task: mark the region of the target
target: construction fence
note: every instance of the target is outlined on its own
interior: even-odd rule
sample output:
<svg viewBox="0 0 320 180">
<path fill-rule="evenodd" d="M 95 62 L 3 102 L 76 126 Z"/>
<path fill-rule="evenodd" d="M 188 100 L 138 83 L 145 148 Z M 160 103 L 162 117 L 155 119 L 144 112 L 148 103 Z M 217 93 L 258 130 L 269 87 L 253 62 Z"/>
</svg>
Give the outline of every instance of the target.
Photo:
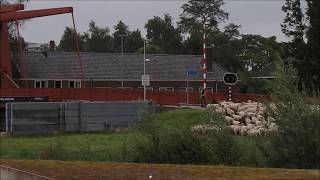
<svg viewBox="0 0 320 180">
<path fill-rule="evenodd" d="M 112 130 L 119 128 L 126 128 L 130 127 L 139 121 L 145 116 L 155 112 L 155 106 L 149 102 L 59 102 L 61 103 L 50 102 L 46 103 L 42 102 L 32 103 L 28 102 L 26 103 L 7 103 L 5 110 L 5 131 L 14 134 L 45 134 L 59 132 L 90 132 Z"/>
</svg>

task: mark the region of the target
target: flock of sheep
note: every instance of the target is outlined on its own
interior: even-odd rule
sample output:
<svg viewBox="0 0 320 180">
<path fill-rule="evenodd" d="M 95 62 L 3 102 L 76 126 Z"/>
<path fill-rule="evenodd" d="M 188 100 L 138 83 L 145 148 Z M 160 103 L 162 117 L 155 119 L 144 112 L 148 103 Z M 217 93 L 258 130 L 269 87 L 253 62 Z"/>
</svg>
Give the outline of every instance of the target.
<svg viewBox="0 0 320 180">
<path fill-rule="evenodd" d="M 252 101 L 240 103 L 226 102 L 221 102 L 218 104 L 211 104 L 207 105 L 206 110 L 212 113 L 218 113 L 223 116 L 228 125 L 231 129 L 235 135 L 240 135 L 245 136 L 243 135 L 254 136 L 265 135 L 275 133 L 278 131 L 278 127 L 276 123 L 275 124 L 275 119 L 268 115 L 266 106 L 261 103 L 256 102 Z M 200 125 L 192 127 L 192 131 L 195 132 L 205 133 L 212 130 L 220 130 L 220 128 L 214 125 Z"/>
</svg>

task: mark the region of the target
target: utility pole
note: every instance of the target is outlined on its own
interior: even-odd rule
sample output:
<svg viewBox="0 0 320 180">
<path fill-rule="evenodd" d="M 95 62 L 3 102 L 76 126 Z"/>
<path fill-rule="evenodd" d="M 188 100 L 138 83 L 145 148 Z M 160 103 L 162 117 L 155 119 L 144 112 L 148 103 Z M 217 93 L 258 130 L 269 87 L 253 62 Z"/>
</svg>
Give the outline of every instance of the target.
<svg viewBox="0 0 320 180">
<path fill-rule="evenodd" d="M 124 85 L 123 78 L 123 55 L 124 51 L 123 44 L 123 38 L 129 36 L 127 34 L 123 34 L 121 35 L 117 35 L 115 36 L 121 37 L 121 61 L 120 59 L 121 63 L 120 61 L 121 65 L 121 87 L 125 86 Z"/>
</svg>

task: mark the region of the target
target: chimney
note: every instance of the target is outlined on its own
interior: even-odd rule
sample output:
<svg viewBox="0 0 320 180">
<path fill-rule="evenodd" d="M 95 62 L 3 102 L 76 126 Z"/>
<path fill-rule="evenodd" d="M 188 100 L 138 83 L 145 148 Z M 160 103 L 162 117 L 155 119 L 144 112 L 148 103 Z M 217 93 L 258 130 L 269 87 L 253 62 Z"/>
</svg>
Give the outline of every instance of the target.
<svg viewBox="0 0 320 180">
<path fill-rule="evenodd" d="M 49 50 L 50 52 L 54 52 L 55 50 L 56 45 L 55 47 L 55 41 L 53 40 L 52 39 L 49 43 Z"/>
</svg>

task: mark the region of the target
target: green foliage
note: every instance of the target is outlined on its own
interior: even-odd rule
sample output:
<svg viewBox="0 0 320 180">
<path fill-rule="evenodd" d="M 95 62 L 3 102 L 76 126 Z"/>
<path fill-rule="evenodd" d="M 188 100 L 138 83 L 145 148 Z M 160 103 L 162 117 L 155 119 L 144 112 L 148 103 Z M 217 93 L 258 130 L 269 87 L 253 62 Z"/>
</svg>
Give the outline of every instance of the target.
<svg viewBox="0 0 320 180">
<path fill-rule="evenodd" d="M 99 133 L 94 134 L 83 134 L 79 135 L 73 134 L 68 134 L 51 136 L 37 137 L 7 137 L 5 138 L 1 137 L 1 143 L 0 150 L 2 159 L 41 159 L 64 160 L 78 160 L 101 161 L 131 161 L 132 153 L 130 149 L 123 146 L 123 144 L 129 145 L 128 141 L 130 143 L 132 134 L 119 134 Z"/>
<path fill-rule="evenodd" d="M 182 6 L 183 12 L 180 16 L 180 28 L 184 31 L 182 32 L 186 32 L 190 33 L 196 31 L 203 30 L 203 25 L 207 26 L 208 30 L 213 30 L 217 28 L 219 22 L 221 22 L 227 19 L 228 19 L 228 13 L 224 12 L 221 8 L 224 4 L 224 0 L 189 0 L 187 3 Z"/>
<path fill-rule="evenodd" d="M 148 44 L 146 47 L 146 53 L 149 54 L 163 54 L 164 52 L 164 50 L 160 47 L 156 45 Z M 137 52 L 137 53 L 142 54 L 143 54 L 144 50 L 143 46 L 142 48 L 138 49 Z"/>
<path fill-rule="evenodd" d="M 298 69 L 299 82 L 297 85 L 300 91 L 305 90 L 309 96 L 314 96 L 312 95 L 320 96 L 320 60 L 319 62 L 320 54 L 320 40 L 318 35 L 320 28 L 320 14 L 319 12 L 320 4 L 318 0 L 307 0 L 307 5 L 305 13 L 300 0 L 286 0 L 286 1 L 282 9 L 286 14 L 286 16 L 282 25 L 282 30 L 284 34 L 292 39 L 289 43 L 287 57 L 294 57 L 295 61 L 291 63 Z"/>
<path fill-rule="evenodd" d="M 163 18 L 156 16 L 151 19 L 150 18 L 146 24 L 145 23 L 145 27 L 147 30 L 147 36 L 146 34 L 147 39 L 151 39 L 152 40 L 151 44 L 158 46 L 163 49 L 164 52 L 168 54 L 178 54 L 181 52 L 182 46 L 182 38 L 179 30 L 173 26 L 172 22 L 172 18 L 169 14 L 165 14 Z"/>
<path fill-rule="evenodd" d="M 272 90 L 272 89 L 270 86 L 270 81 L 265 79 L 254 79 L 249 76 L 249 74 L 245 73 L 240 73 L 241 85 L 241 93 L 258 94 L 265 94 L 263 95 L 270 94 Z"/>
<path fill-rule="evenodd" d="M 76 46 L 76 38 L 74 29 L 70 28 L 71 27 L 66 27 L 66 28 L 63 35 L 62 35 L 58 48 L 58 50 L 62 51 L 66 51 L 75 52 L 77 51 Z M 79 41 L 79 50 L 82 51 L 84 50 L 85 43 L 84 36 L 83 36 L 78 33 L 77 36 L 79 37 L 77 37 Z"/>
<path fill-rule="evenodd" d="M 89 29 L 88 33 L 85 33 L 85 37 L 87 46 L 87 51 L 94 52 L 109 52 L 107 53 L 113 52 L 114 43 L 114 39 L 110 36 L 110 31 L 108 27 L 103 28 L 96 26 L 95 22 L 93 21 L 92 20 L 89 24 Z"/>
<path fill-rule="evenodd" d="M 279 126 L 279 132 L 272 140 L 272 150 L 270 156 L 271 162 L 269 163 L 277 166 L 295 168 L 319 168 L 320 150 L 320 141 L 319 137 L 320 123 L 320 113 L 319 109 L 311 110 L 310 106 L 305 104 L 301 94 L 298 91 L 296 87 L 296 79 L 295 72 L 292 67 L 283 68 L 285 67 L 280 64 L 278 78 L 273 83 L 273 98 L 275 101 L 276 109 L 273 116 L 277 120 L 276 122 Z"/>
<path fill-rule="evenodd" d="M 137 128 L 138 134 L 134 140 L 133 147 L 135 149 L 134 162 L 161 163 L 188 164 L 192 163 L 195 164 L 234 164 L 238 161 L 237 144 L 228 132 L 220 133 L 215 133 L 213 132 L 207 135 L 200 135 L 191 133 L 191 128 L 193 125 L 204 124 L 208 124 L 210 119 L 208 114 L 195 110 L 178 110 L 176 111 L 162 113 L 156 117 L 152 117 L 141 122 L 141 123 Z M 221 120 L 219 116 L 213 116 L 212 123 L 219 123 Z"/>
</svg>

